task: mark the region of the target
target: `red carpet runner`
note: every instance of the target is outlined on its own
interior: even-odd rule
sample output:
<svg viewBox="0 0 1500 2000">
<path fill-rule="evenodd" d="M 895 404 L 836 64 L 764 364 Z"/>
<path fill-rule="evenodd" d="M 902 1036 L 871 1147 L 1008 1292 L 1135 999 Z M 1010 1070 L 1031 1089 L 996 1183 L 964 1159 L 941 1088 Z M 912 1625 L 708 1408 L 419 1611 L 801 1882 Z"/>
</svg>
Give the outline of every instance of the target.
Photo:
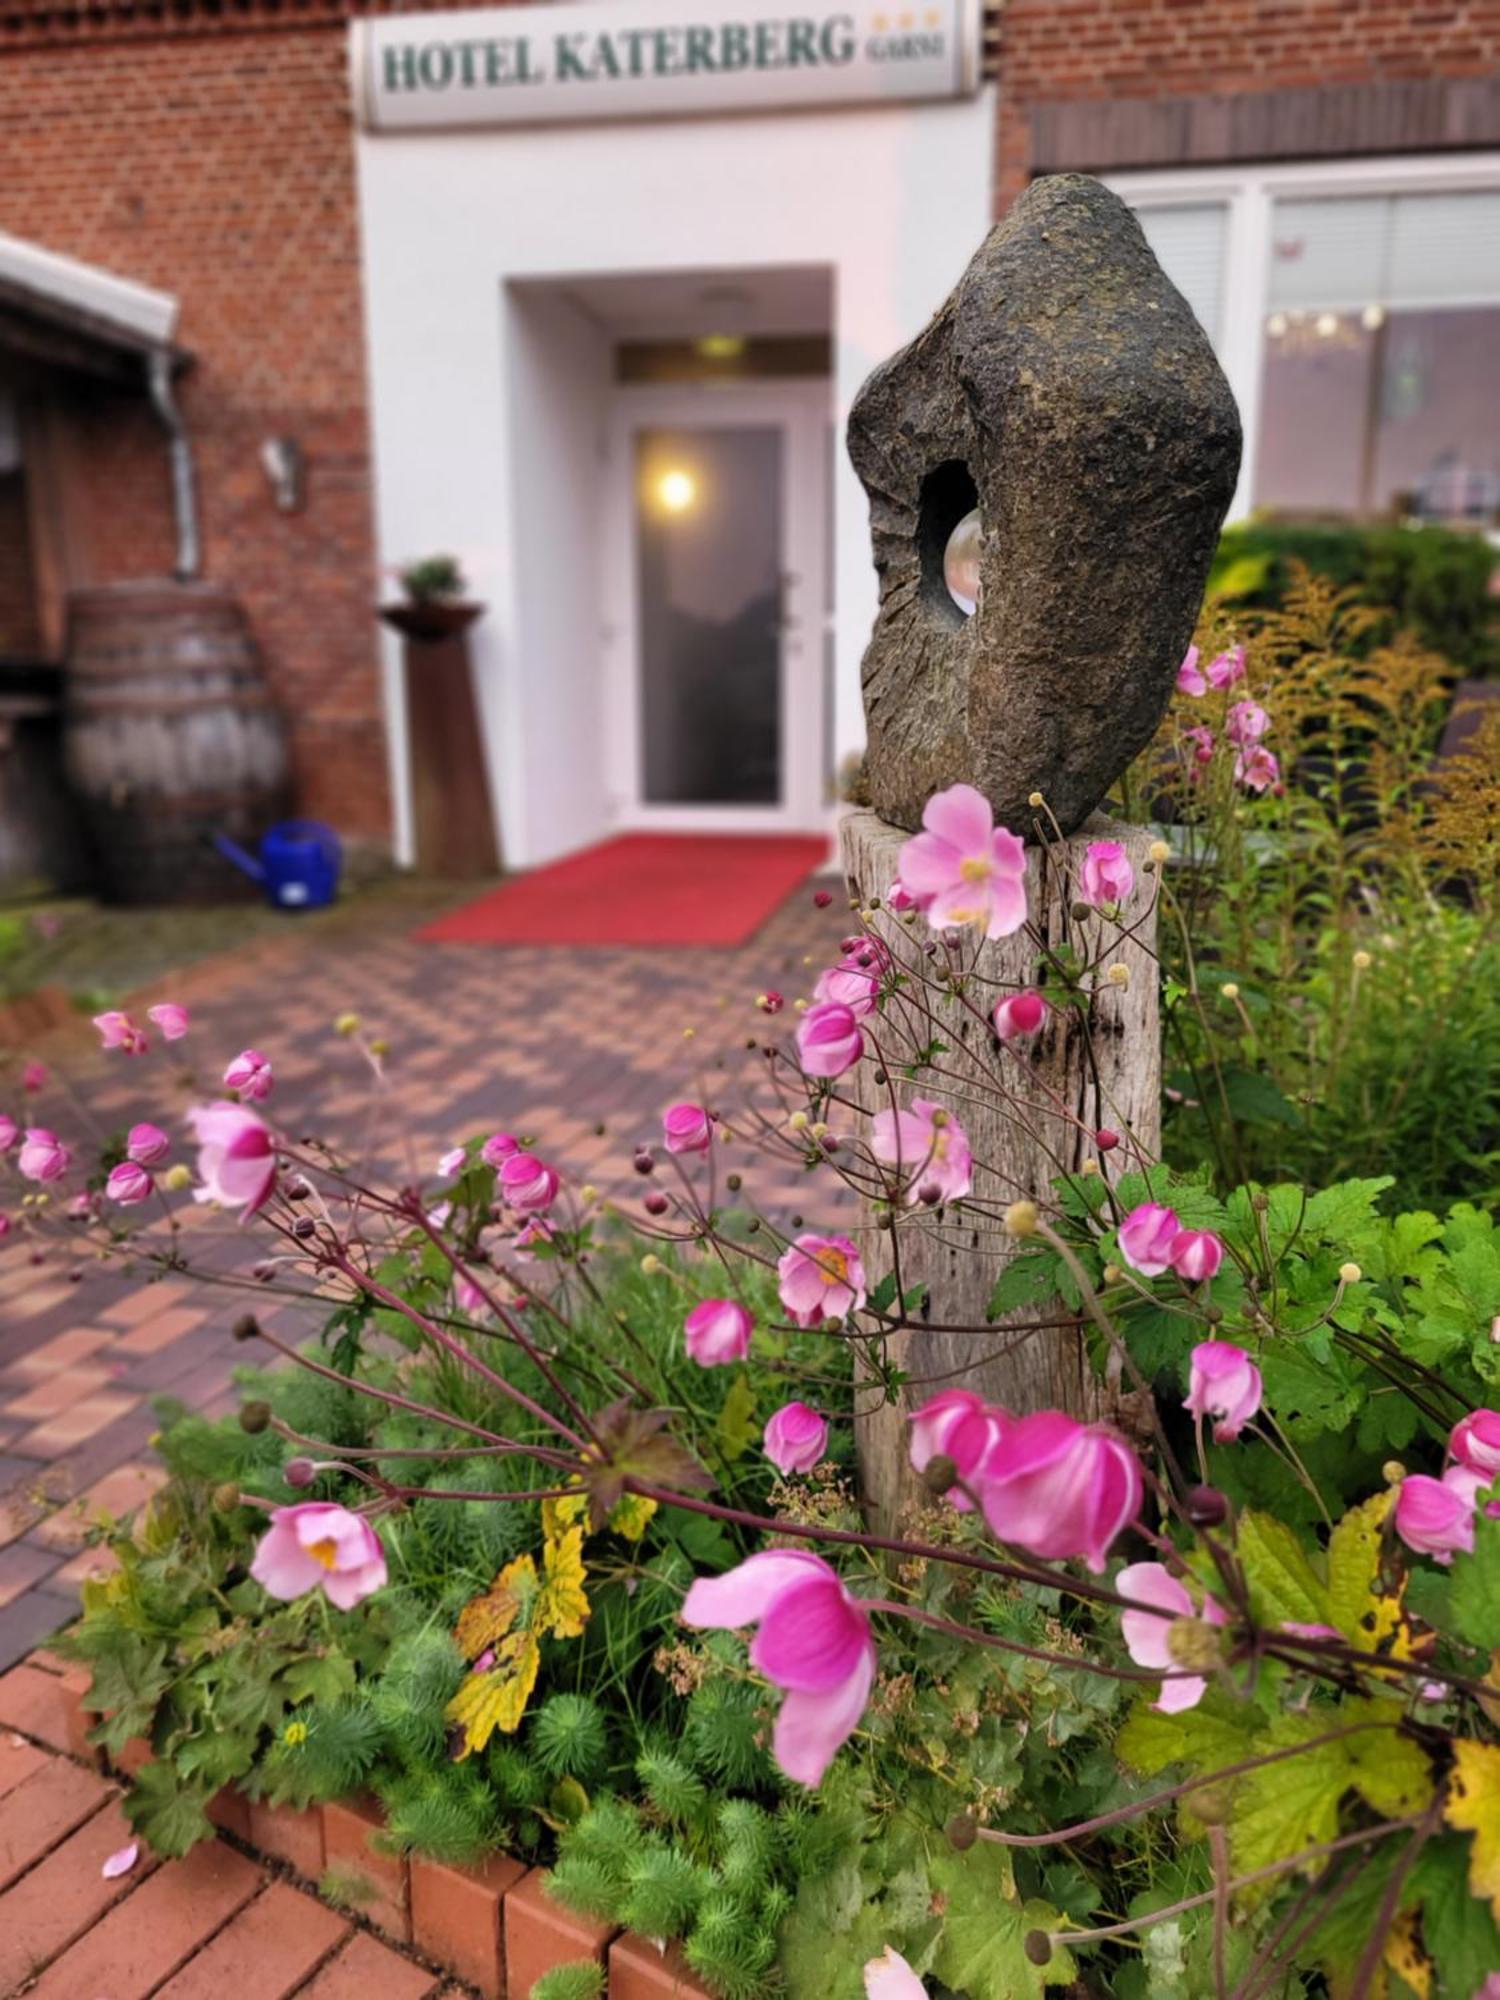
<svg viewBox="0 0 1500 2000">
<path fill-rule="evenodd" d="M 640 834 L 622 835 L 506 881 L 473 902 L 437 919 L 417 934 L 425 941 L 531 945 L 736 947 L 748 943 L 762 924 L 830 854 L 830 841 L 818 836 Z"/>
</svg>

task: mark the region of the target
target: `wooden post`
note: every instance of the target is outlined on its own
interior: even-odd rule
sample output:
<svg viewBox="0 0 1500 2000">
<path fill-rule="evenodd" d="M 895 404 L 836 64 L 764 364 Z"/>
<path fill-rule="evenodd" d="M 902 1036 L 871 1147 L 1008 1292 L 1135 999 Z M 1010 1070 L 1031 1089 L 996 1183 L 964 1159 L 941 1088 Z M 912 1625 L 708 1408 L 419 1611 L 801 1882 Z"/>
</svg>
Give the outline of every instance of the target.
<svg viewBox="0 0 1500 2000">
<path fill-rule="evenodd" d="M 908 1414 L 943 1388 L 968 1387 L 1018 1414 L 1055 1406 L 1082 1417 L 1102 1414 L 1112 1399 L 1090 1366 L 1081 1329 L 1070 1325 L 1006 1340 L 1006 1324 L 1063 1317 L 1062 1303 L 1032 1305 L 986 1332 L 943 1332 L 942 1326 L 982 1328 L 995 1279 L 1016 1248 L 997 1218 L 1010 1202 L 1025 1197 L 1046 1201 L 1051 1181 L 1093 1159 L 1112 1178 L 1158 1153 L 1161 1072 L 1153 881 L 1146 871 L 1150 832 L 1096 818 L 1073 838 L 1029 851 L 1028 904 L 1031 920 L 1050 947 L 1069 942 L 1084 963 L 1099 958 L 1128 967 L 1128 985 L 1110 983 L 1099 966 L 1085 1022 L 1076 1009 L 1055 1009 L 1036 1038 L 1000 1047 L 988 1029 L 954 1009 L 942 1075 L 875 1083 L 876 1064 L 863 1060 L 848 1080 L 870 1113 L 921 1095 L 952 1108 L 968 1135 L 974 1156 L 974 1197 L 995 1213 L 976 1217 L 964 1205 L 903 1221 L 895 1234 L 876 1225 L 875 1204 L 869 1202 L 860 1239 L 871 1290 L 889 1272 L 898 1251 L 902 1287 L 928 1286 L 932 1331 L 920 1322 L 888 1338 L 887 1360 L 923 1381 L 855 1419 L 865 1499 L 888 1526 L 918 1490 L 908 1464 Z M 907 833 L 865 810 L 850 812 L 841 825 L 841 854 L 851 893 L 862 906 L 881 905 L 868 927 L 877 935 L 898 936 L 897 953 L 907 963 L 931 934 L 922 917 L 904 923 L 884 910 Z M 1099 914 L 1073 916 L 1079 865 L 1091 839 L 1119 840 L 1136 870 L 1136 891 L 1119 924 Z M 1047 985 L 1037 946 L 1024 931 L 979 947 L 973 991 L 986 1017 L 1004 989 Z M 1102 1127 L 1121 1134 L 1119 1147 L 1102 1153 L 1092 1135 Z M 979 1092 L 965 1087 L 965 1076 L 984 1081 Z"/>
</svg>

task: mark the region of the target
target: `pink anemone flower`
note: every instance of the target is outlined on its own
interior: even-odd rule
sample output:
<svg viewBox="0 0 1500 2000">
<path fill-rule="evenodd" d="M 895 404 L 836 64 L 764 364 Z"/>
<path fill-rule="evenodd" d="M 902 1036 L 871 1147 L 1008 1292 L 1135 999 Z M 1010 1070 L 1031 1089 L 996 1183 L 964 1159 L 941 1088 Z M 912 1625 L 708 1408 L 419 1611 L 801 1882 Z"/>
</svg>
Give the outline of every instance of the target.
<svg viewBox="0 0 1500 2000">
<path fill-rule="evenodd" d="M 1050 1010 L 1048 1003 L 1040 992 L 1028 988 L 1003 998 L 994 1007 L 992 1018 L 996 1034 L 1002 1041 L 1031 1036 L 1040 1030 Z"/>
<path fill-rule="evenodd" d="M 891 1946 L 887 1945 L 880 1957 L 865 1962 L 863 1973 L 866 2000 L 927 2000 L 926 1988 L 905 1958 Z"/>
<path fill-rule="evenodd" d="M 1280 780 L 1280 767 L 1276 756 L 1262 744 L 1255 743 L 1239 751 L 1234 761 L 1233 774 L 1235 781 L 1260 794 L 1276 786 Z"/>
<path fill-rule="evenodd" d="M 878 1161 L 896 1166 L 902 1174 L 911 1176 L 906 1197 L 909 1203 L 935 1200 L 944 1203 L 960 1200 L 972 1190 L 972 1156 L 967 1136 L 955 1115 L 930 1100 L 914 1098 L 908 1110 L 882 1109 L 872 1120 L 871 1148 Z"/>
<path fill-rule="evenodd" d="M 148 1017 L 158 1029 L 165 1041 L 172 1042 L 183 1038 L 188 1032 L 190 1023 L 188 1008 L 176 1003 L 164 1002 L 147 1008 Z"/>
<path fill-rule="evenodd" d="M 826 1562 L 806 1551 L 759 1552 L 723 1575 L 694 1581 L 682 1606 L 681 1621 L 696 1629 L 739 1629 L 753 1624 L 759 1627 L 750 1648 L 750 1663 L 785 1694 L 773 1730 L 772 1752 L 780 1768 L 795 1781 L 811 1787 L 818 1785 L 837 1751 L 858 1725 L 872 1687 L 878 1662 L 867 1615 Z"/>
<path fill-rule="evenodd" d="M 820 1414 L 804 1402 L 792 1401 L 779 1408 L 767 1422 L 763 1437 L 764 1453 L 783 1475 L 809 1471 L 821 1462 L 826 1450 L 829 1425 Z"/>
<path fill-rule="evenodd" d="M 129 1160 L 141 1166 L 151 1166 L 162 1160 L 170 1149 L 171 1142 L 167 1133 L 152 1123 L 142 1122 L 131 1127 L 127 1135 L 126 1152 Z"/>
<path fill-rule="evenodd" d="M 833 1003 L 846 1008 L 858 1019 L 863 1019 L 874 1010 L 880 989 L 880 976 L 878 971 L 845 961 L 821 973 L 814 988 L 814 1000 L 818 1003 Z"/>
<path fill-rule="evenodd" d="M 1471 1412 L 1454 1426 L 1449 1439 L 1449 1452 L 1458 1465 L 1492 1479 L 1500 1476 L 1500 1412 L 1485 1408 Z"/>
<path fill-rule="evenodd" d="M 1008 1412 L 986 1403 L 977 1393 L 955 1388 L 938 1393 L 911 1416 L 910 1464 L 920 1474 L 935 1455 L 950 1457 L 961 1480 L 975 1486 L 989 1457 L 1003 1437 L 1006 1426 L 1014 1421 Z M 943 1496 L 958 1512 L 972 1512 L 972 1502 L 957 1484 Z"/>
<path fill-rule="evenodd" d="M 1130 1266 L 1144 1277 L 1163 1274 L 1171 1265 L 1174 1245 L 1182 1230 L 1180 1220 L 1172 1209 L 1164 1205 L 1148 1202 L 1139 1205 L 1128 1213 L 1120 1224 L 1117 1238 L 1121 1255 Z"/>
<path fill-rule="evenodd" d="M 6 1114 L 0 1113 L 0 1155 L 10 1151 L 19 1141 L 21 1129 L 16 1121 Z"/>
<path fill-rule="evenodd" d="M 276 1164 L 274 1140 L 263 1120 L 246 1106 L 222 1100 L 190 1109 L 186 1116 L 199 1146 L 197 1169 L 201 1186 L 193 1192 L 197 1201 L 215 1201 L 225 1208 L 241 1208 L 246 1221 L 266 1202 L 275 1180 Z"/>
<path fill-rule="evenodd" d="M 71 1164 L 71 1151 L 49 1128 L 31 1127 L 25 1130 L 17 1159 L 17 1166 L 22 1177 L 42 1184 L 62 1179 Z"/>
<path fill-rule="evenodd" d="M 1177 671 L 1175 686 L 1178 692 L 1194 697 L 1200 697 L 1206 692 L 1207 682 L 1199 664 L 1201 651 L 1196 644 L 1191 644 L 1188 649 Z"/>
<path fill-rule="evenodd" d="M 674 1154 L 707 1152 L 712 1144 L 713 1122 L 710 1113 L 702 1106 L 689 1102 L 678 1102 L 669 1107 L 663 1118 L 664 1140 L 668 1151 Z"/>
<path fill-rule="evenodd" d="M 380 1539 L 364 1517 L 333 1503 L 306 1502 L 272 1510 L 269 1528 L 258 1544 L 250 1573 L 275 1599 L 291 1600 L 319 1587 L 336 1608 L 347 1611 L 387 1583 L 387 1567 Z"/>
<path fill-rule="evenodd" d="M 1229 742 L 1240 748 L 1246 748 L 1258 742 L 1266 733 L 1270 725 L 1270 716 L 1261 704 L 1251 699 L 1244 699 L 1232 704 L 1226 719 L 1225 734 Z"/>
<path fill-rule="evenodd" d="M 1401 1481 L 1392 1518 L 1396 1533 L 1411 1550 L 1433 1556 L 1441 1564 L 1448 1565 L 1455 1552 L 1471 1552 L 1474 1545 L 1475 1494 L 1486 1478 L 1452 1466 L 1439 1480 L 1423 1474 L 1410 1474 Z"/>
<path fill-rule="evenodd" d="M 733 1300 L 711 1298 L 703 1300 L 689 1311 L 684 1322 L 685 1345 L 689 1357 L 703 1367 L 727 1365 L 743 1360 L 748 1352 L 753 1326 L 752 1316 L 744 1306 Z"/>
<path fill-rule="evenodd" d="M 1216 1233 L 1210 1230 L 1185 1228 L 1179 1231 L 1171 1245 L 1171 1266 L 1178 1276 L 1188 1282 L 1195 1283 L 1211 1280 L 1221 1268 L 1225 1246 Z"/>
<path fill-rule="evenodd" d="M 519 1142 L 513 1135 L 503 1132 L 496 1132 L 487 1137 L 480 1149 L 480 1158 L 487 1165 L 497 1168 L 521 1150 Z"/>
<path fill-rule="evenodd" d="M 559 1176 L 553 1168 L 532 1154 L 518 1151 L 504 1160 L 499 1173 L 500 1192 L 511 1208 L 522 1214 L 536 1214 L 548 1208 L 556 1197 L 559 1187 Z"/>
<path fill-rule="evenodd" d="M 778 1293 L 784 1309 L 795 1323 L 806 1328 L 818 1325 L 824 1318 L 842 1318 L 865 1305 L 865 1274 L 857 1248 L 848 1237 L 803 1233 L 778 1259 Z"/>
<path fill-rule="evenodd" d="M 1238 645 L 1214 657 L 1206 670 L 1207 682 L 1215 689 L 1221 691 L 1235 684 L 1246 676 L 1245 652 L 1243 645 Z"/>
<path fill-rule="evenodd" d="M 1124 846 L 1117 841 L 1095 841 L 1088 844 L 1079 872 L 1078 893 L 1081 900 L 1094 908 L 1115 908 L 1127 901 L 1134 887 L 1134 870 Z"/>
<path fill-rule="evenodd" d="M 1262 1374 L 1245 1350 L 1228 1341 L 1210 1340 L 1194 1346 L 1190 1362 L 1190 1388 L 1184 1407 L 1197 1418 L 1214 1417 L 1214 1439 L 1220 1443 L 1233 1441 L 1258 1412 L 1262 1398 Z"/>
<path fill-rule="evenodd" d="M 1123 1438 L 1103 1424 L 1083 1424 L 1057 1411 L 1043 1411 L 1014 1421 L 987 1455 L 979 1475 L 984 1517 L 996 1536 L 1048 1561 L 1082 1557 L 1092 1572 L 1102 1572 L 1111 1543 L 1138 1517 L 1145 1487 L 1139 1461 Z"/>
<path fill-rule="evenodd" d="M 1025 851 L 1022 839 L 995 824 L 990 803 L 974 787 L 960 783 L 929 798 L 923 812 L 923 831 L 904 843 L 899 860 L 900 877 L 907 891 L 925 905 L 929 925 L 939 929 L 971 926 L 992 940 L 1015 932 L 1026 920 Z"/>
<path fill-rule="evenodd" d="M 1128 1609 L 1121 1613 L 1122 1632 L 1129 1655 L 1138 1666 L 1161 1670 L 1165 1676 L 1155 1708 L 1167 1713 L 1178 1713 L 1196 1706 L 1206 1690 L 1206 1678 L 1179 1672 L 1170 1652 L 1170 1628 L 1177 1619 L 1199 1616 L 1210 1624 L 1223 1625 L 1228 1616 L 1213 1598 L 1205 1594 L 1201 1613 L 1196 1611 L 1186 1585 L 1159 1562 L 1144 1562 L 1123 1567 L 1114 1581 L 1119 1593 L 1153 1609 Z"/>
<path fill-rule="evenodd" d="M 269 1096 L 274 1084 L 274 1074 L 269 1059 L 257 1049 L 246 1049 L 236 1056 L 226 1068 L 222 1080 L 225 1087 L 237 1091 L 242 1098 L 258 1102 Z"/>
<path fill-rule="evenodd" d="M 102 1047 L 106 1049 L 117 1048 L 128 1054 L 139 1055 L 145 1054 L 149 1046 L 148 1038 L 126 1013 L 115 1009 L 93 1017 L 93 1024 L 100 1033 Z"/>
<path fill-rule="evenodd" d="M 848 1006 L 830 1001 L 816 1003 L 807 1010 L 798 1023 L 796 1037 L 799 1062 L 805 1075 L 822 1079 L 836 1078 L 853 1066 L 863 1054 L 864 1042 L 857 1013 Z"/>
<path fill-rule="evenodd" d="M 154 1185 L 150 1173 L 142 1166 L 131 1160 L 119 1162 L 109 1173 L 104 1191 L 108 1198 L 122 1205 L 135 1205 L 148 1199 Z"/>
</svg>

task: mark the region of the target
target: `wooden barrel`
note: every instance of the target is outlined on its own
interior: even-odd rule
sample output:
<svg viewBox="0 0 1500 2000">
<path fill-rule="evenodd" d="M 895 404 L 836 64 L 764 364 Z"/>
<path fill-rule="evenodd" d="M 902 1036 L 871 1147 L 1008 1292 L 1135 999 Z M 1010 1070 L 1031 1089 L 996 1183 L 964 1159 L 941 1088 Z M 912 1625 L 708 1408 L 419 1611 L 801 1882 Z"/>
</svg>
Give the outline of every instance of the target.
<svg viewBox="0 0 1500 2000">
<path fill-rule="evenodd" d="M 211 843 L 217 831 L 251 844 L 290 807 L 286 740 L 243 611 L 233 595 L 215 585 L 151 581 L 110 585 L 73 592 L 69 598 L 65 743 L 67 773 L 94 846 L 101 892 L 112 901 L 141 904 L 226 900 L 246 892 L 245 879 L 221 859 Z"/>
</svg>

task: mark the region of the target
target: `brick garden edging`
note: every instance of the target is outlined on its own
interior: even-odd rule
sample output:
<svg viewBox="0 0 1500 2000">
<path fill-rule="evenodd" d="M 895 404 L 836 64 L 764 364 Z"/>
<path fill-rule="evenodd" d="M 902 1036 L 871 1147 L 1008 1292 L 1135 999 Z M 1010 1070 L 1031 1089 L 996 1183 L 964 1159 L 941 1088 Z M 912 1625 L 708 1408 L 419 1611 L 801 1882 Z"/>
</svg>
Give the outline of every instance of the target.
<svg viewBox="0 0 1500 2000">
<path fill-rule="evenodd" d="M 408 1946 L 489 2000 L 528 2000 L 536 1980 L 553 1966 L 591 1957 L 608 1970 L 608 2000 L 713 2000 L 682 1964 L 678 1951 L 570 1912 L 546 1895 L 547 1871 L 498 1855 L 474 1870 L 381 1852 L 370 1844 L 382 1826 L 378 1803 L 366 1796 L 299 1810 L 252 1801 L 227 1786 L 210 1805 L 209 1815 L 220 1830 L 249 1849 L 283 1864 L 314 1887 L 325 1872 L 337 1872 L 347 1892 L 364 1886 L 368 1892 L 350 1896 L 354 1914 L 398 1945 Z M 135 1738 L 112 1760 L 86 1739 L 92 1719 L 84 1704 L 91 1679 L 87 1669 L 43 1649 L 0 1677 L 0 1728 L 29 1737 L 126 1784 L 152 1757 L 145 1740 Z"/>
</svg>

